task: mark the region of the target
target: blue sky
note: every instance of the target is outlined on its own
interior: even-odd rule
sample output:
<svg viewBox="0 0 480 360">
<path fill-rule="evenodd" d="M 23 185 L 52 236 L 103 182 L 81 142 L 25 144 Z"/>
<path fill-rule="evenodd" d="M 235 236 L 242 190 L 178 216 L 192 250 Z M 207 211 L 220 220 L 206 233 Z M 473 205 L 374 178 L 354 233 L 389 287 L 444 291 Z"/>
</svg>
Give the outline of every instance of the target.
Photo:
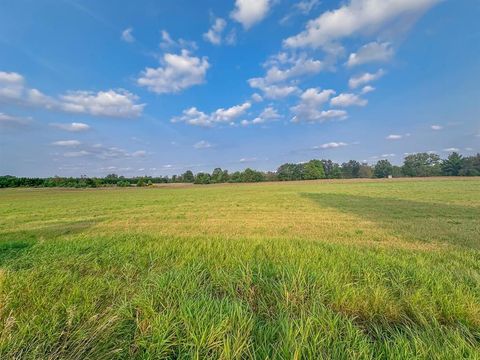
<svg viewBox="0 0 480 360">
<path fill-rule="evenodd" d="M 235 170 L 248 167 L 272 171 L 284 162 L 300 162 L 315 158 L 326 158 L 341 162 L 351 159 L 373 163 L 384 157 L 399 165 L 407 152 L 434 151 L 443 157 L 455 149 L 466 155 L 480 151 L 480 2 L 473 0 L 350 0 L 346 1 L 230 0 L 114 0 L 0 0 L 0 173 L 21 176 L 102 176 L 113 172 L 129 176 L 175 174 L 190 169 L 197 173 L 219 167 Z"/>
</svg>

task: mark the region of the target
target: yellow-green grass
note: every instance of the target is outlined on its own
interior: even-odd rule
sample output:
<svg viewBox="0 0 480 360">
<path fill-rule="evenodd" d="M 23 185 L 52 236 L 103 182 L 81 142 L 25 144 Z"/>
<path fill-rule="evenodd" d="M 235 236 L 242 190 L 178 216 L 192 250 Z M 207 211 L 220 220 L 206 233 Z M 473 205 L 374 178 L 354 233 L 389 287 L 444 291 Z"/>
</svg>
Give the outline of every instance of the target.
<svg viewBox="0 0 480 360">
<path fill-rule="evenodd" d="M 324 181 L 285 183 L 86 190 L 52 189 L 0 190 L 0 359 L 157 359 L 161 358 L 264 359 L 480 359 L 480 178 L 365 181 Z"/>
</svg>

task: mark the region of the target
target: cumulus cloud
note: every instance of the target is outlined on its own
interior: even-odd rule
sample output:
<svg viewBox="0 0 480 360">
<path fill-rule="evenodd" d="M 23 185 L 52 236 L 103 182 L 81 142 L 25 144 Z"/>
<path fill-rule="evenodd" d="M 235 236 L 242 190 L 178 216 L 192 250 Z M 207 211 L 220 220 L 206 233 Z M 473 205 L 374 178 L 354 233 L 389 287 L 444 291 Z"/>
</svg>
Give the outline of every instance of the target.
<svg viewBox="0 0 480 360">
<path fill-rule="evenodd" d="M 365 94 L 375 91 L 375 87 L 368 85 L 366 86 L 364 86 L 361 91 L 362 94 Z"/>
<path fill-rule="evenodd" d="M 306 29 L 297 35 L 287 38 L 284 42 L 285 46 L 293 48 L 305 47 L 318 48 L 326 48 L 346 37 L 359 34 L 372 35 L 377 33 L 385 28 L 386 26 L 403 28 L 413 20 L 419 17 L 430 8 L 442 0 L 352 0 L 335 10 L 324 12 L 317 18 L 308 22 Z"/>
<path fill-rule="evenodd" d="M 387 140 L 399 140 L 403 138 L 403 135 L 395 134 L 391 134 L 386 137 Z"/>
<path fill-rule="evenodd" d="M 268 0 L 236 0 L 234 10 L 230 13 L 231 18 L 240 23 L 247 30 L 255 24 L 259 22 L 265 18 L 270 8 L 272 1 Z"/>
<path fill-rule="evenodd" d="M 76 147 L 82 144 L 81 143 L 81 142 L 77 140 L 59 140 L 61 141 L 56 141 L 52 143 L 52 145 L 66 147 Z"/>
<path fill-rule="evenodd" d="M 220 45 L 222 42 L 222 34 L 227 24 L 225 20 L 221 18 L 216 18 L 213 24 L 209 30 L 205 33 L 203 34 L 203 38 L 207 41 L 215 45 Z"/>
<path fill-rule="evenodd" d="M 330 100 L 331 96 L 335 94 L 335 90 L 323 90 L 316 88 L 311 88 L 304 91 L 300 97 L 300 102 L 295 106 L 291 107 L 291 110 L 294 115 L 292 122 L 299 122 L 303 121 L 310 122 L 321 122 L 333 119 L 345 119 L 347 116 L 347 112 L 343 110 L 322 110 L 324 104 Z"/>
<path fill-rule="evenodd" d="M 350 88 L 354 89 L 372 82 L 377 80 L 384 76 L 385 72 L 382 68 L 375 73 L 371 73 L 367 72 L 353 77 L 349 80 L 349 84 Z"/>
<path fill-rule="evenodd" d="M 276 109 L 271 106 L 269 106 L 264 109 L 259 115 L 259 116 L 254 119 L 250 121 L 246 120 L 241 121 L 241 125 L 245 126 L 252 125 L 258 125 L 277 120 L 281 118 L 282 117 L 278 112 Z"/>
<path fill-rule="evenodd" d="M 183 49 L 196 50 L 198 46 L 197 46 L 196 42 L 192 41 L 189 41 L 181 38 L 177 40 L 174 40 L 171 36 L 166 30 L 162 30 L 161 33 L 161 37 L 162 39 L 160 43 L 160 48 L 164 50 Z"/>
<path fill-rule="evenodd" d="M 76 122 L 71 122 L 73 123 L 66 123 L 68 124 L 60 123 L 51 123 L 50 126 L 63 130 L 71 132 L 79 132 L 86 131 L 90 129 L 90 127 L 88 124 Z"/>
<path fill-rule="evenodd" d="M 263 101 L 263 97 L 259 94 L 257 93 L 253 93 L 251 97 L 254 102 L 261 102 Z"/>
<path fill-rule="evenodd" d="M 44 108 L 44 109 L 62 111 L 70 113 L 86 114 L 95 116 L 118 117 L 127 117 L 125 118 L 137 117 L 141 115 L 145 105 L 137 103 L 139 97 L 123 89 L 94 92 L 88 91 L 70 91 L 65 94 L 54 97 L 49 96 L 36 89 L 26 87 L 24 78 L 20 74 L 12 73 L 0 72 L 0 102 L 5 102 L 28 106 Z"/>
<path fill-rule="evenodd" d="M 443 126 L 439 125 L 431 125 L 431 129 L 435 131 L 438 131 L 443 129 Z"/>
<path fill-rule="evenodd" d="M 133 29 L 134 28 L 130 27 L 122 31 L 121 38 L 124 41 L 128 43 L 131 43 L 135 41 L 135 39 L 133 35 Z"/>
<path fill-rule="evenodd" d="M 66 147 L 73 147 L 77 148 L 73 151 L 68 151 L 62 154 L 65 157 L 70 158 L 85 157 L 89 157 L 104 160 L 127 159 L 145 157 L 148 153 L 144 150 L 139 150 L 132 152 L 130 152 L 121 148 L 113 146 L 104 146 L 103 144 L 85 145 L 79 142 L 77 144 L 72 142 L 76 140 L 67 140 L 53 143 L 53 145 L 61 146 Z"/>
<path fill-rule="evenodd" d="M 352 67 L 368 63 L 375 62 L 385 62 L 391 59 L 394 52 L 392 47 L 390 43 L 386 42 L 382 43 L 372 42 L 363 46 L 355 53 L 350 54 L 347 64 L 347 66 Z"/>
<path fill-rule="evenodd" d="M 201 140 L 193 145 L 194 148 L 198 150 L 206 149 L 214 147 L 213 146 L 210 142 L 203 140 Z"/>
<path fill-rule="evenodd" d="M 272 99 L 280 99 L 297 93 L 301 90 L 297 86 L 287 85 L 274 85 L 268 84 L 264 78 L 253 78 L 248 80 L 249 85 L 254 88 L 261 90 L 267 98 Z"/>
<path fill-rule="evenodd" d="M 154 68 L 146 68 L 137 81 L 139 85 L 147 87 L 149 90 L 158 94 L 169 93 L 177 93 L 182 91 L 195 85 L 199 85 L 205 82 L 206 73 L 210 66 L 207 57 L 200 58 L 190 55 L 190 51 L 183 49 L 180 54 L 174 54 L 168 53 L 164 55 L 162 67 Z"/>
<path fill-rule="evenodd" d="M 251 107 L 251 102 L 245 102 L 245 103 L 227 108 L 220 108 L 209 114 L 200 111 L 195 107 L 190 108 L 183 111 L 181 116 L 175 117 L 170 120 L 174 123 L 183 122 L 190 125 L 208 127 L 212 127 L 219 124 L 232 124 Z"/>
<path fill-rule="evenodd" d="M 348 146 L 348 144 L 344 142 L 331 142 L 316 146 L 312 148 L 314 149 L 334 149 L 342 147 Z"/>
<path fill-rule="evenodd" d="M 28 125 L 31 121 L 33 119 L 29 118 L 26 118 L 15 116 L 10 115 L 3 113 L 0 112 L 0 126 L 11 127 L 24 126 Z"/>
<path fill-rule="evenodd" d="M 359 96 L 355 94 L 349 93 L 343 93 L 331 99 L 330 104 L 333 106 L 343 107 L 358 106 L 365 106 L 368 104 L 368 100 L 364 99 Z"/>
<path fill-rule="evenodd" d="M 443 149 L 444 152 L 458 152 L 461 150 L 458 148 L 453 147 L 449 148 Z"/>
<path fill-rule="evenodd" d="M 71 91 L 64 95 L 60 96 L 61 101 L 60 108 L 67 112 L 84 114 L 88 114 L 96 116 L 117 117 L 137 117 L 141 115 L 144 105 L 135 103 L 139 98 L 128 91 L 120 89 L 116 91 L 112 90 L 95 92 L 83 91 Z"/>
</svg>

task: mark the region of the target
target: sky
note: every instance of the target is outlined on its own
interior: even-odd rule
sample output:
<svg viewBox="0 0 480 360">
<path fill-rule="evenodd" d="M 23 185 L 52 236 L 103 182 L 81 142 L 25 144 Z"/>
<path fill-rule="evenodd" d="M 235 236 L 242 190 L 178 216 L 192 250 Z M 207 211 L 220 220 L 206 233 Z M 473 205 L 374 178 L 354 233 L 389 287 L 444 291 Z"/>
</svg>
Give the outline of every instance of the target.
<svg viewBox="0 0 480 360">
<path fill-rule="evenodd" d="M 189 169 L 195 172 L 206 171 L 219 167 L 233 171 L 248 168 L 270 171 L 287 162 L 303 162 L 312 159 L 330 159 L 340 163 L 352 159 L 373 164 L 383 158 L 400 165 L 407 153 L 434 152 L 445 158 L 453 150 L 469 156 L 480 150 L 480 1 L 473 0 L 135 0 L 0 0 L 0 175 L 32 176 L 103 176 L 112 173 L 128 176 L 154 176 L 179 174 Z"/>
</svg>

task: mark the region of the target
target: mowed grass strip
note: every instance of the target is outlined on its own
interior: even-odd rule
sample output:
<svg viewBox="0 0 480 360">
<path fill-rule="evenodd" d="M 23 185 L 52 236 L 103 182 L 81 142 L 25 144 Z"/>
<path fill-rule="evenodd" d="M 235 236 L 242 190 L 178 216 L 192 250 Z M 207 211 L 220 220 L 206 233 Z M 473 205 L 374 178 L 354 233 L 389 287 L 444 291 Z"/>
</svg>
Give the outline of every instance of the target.
<svg viewBox="0 0 480 360">
<path fill-rule="evenodd" d="M 172 188 L 71 190 L 25 189 L 0 191 L 0 359 L 154 359 L 158 358 L 267 359 L 386 359 L 439 359 L 480 358 L 480 179 L 446 180 L 355 182 L 314 182 Z"/>
</svg>

